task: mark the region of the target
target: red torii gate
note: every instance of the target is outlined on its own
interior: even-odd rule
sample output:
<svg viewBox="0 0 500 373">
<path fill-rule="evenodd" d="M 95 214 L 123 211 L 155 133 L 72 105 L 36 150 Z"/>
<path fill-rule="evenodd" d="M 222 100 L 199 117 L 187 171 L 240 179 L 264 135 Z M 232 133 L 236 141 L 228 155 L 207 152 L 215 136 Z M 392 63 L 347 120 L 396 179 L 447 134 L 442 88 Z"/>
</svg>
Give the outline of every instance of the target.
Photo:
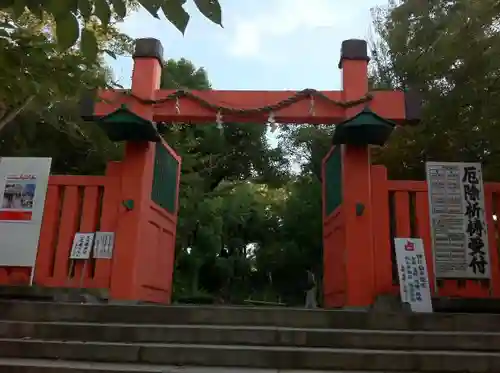
<svg viewBox="0 0 500 373">
<path fill-rule="evenodd" d="M 277 122 L 295 124 L 337 124 L 355 116 L 366 107 L 379 116 L 398 124 L 419 122 L 420 103 L 415 94 L 399 91 L 368 91 L 368 64 L 367 43 L 362 40 L 347 40 L 342 43 L 339 67 L 342 71 L 343 90 L 339 91 L 239 91 L 209 90 L 203 91 L 159 90 L 163 61 L 163 48 L 159 40 L 150 38 L 136 40 L 131 90 L 107 90 L 98 92 L 98 100 L 89 97 L 82 101 L 83 118 L 91 120 L 100 119 L 106 123 L 109 137 L 116 140 L 127 140 L 125 157 L 121 165 L 127 170 L 126 179 L 122 181 L 123 194 L 128 202 L 133 201 L 133 206 L 120 220 L 120 233 L 116 234 L 115 248 L 117 264 L 112 268 L 119 268 L 120 288 L 112 293 L 115 297 L 123 299 L 138 299 L 139 279 L 148 267 L 137 263 L 142 248 L 148 241 L 146 222 L 141 219 L 141 214 L 149 207 L 155 158 L 155 147 L 151 144 L 161 140 L 154 123 L 167 122 L 213 123 L 217 120 L 236 123 L 240 122 L 267 123 L 270 116 Z M 334 243 L 345 247 L 347 254 L 345 258 L 347 291 L 345 304 L 352 306 L 365 306 L 373 303 L 374 275 L 372 266 L 373 242 L 370 179 L 370 144 L 342 144 L 341 148 L 342 169 L 341 174 L 343 212 L 346 225 L 345 236 L 342 241 Z M 117 134 L 110 126 L 119 131 L 129 124 L 131 120 L 111 118 L 126 107 L 136 115 L 137 127 L 143 129 L 141 138 L 130 139 L 130 132 Z M 324 269 L 325 273 L 324 295 L 331 293 L 335 284 L 328 284 L 329 259 L 325 253 Z M 324 251 L 334 248 L 324 232 Z M 327 226 L 329 215 L 324 208 L 324 225 Z M 360 214 L 358 210 L 360 204 L 365 210 Z M 325 185 L 322 196 L 325 202 Z"/>
</svg>

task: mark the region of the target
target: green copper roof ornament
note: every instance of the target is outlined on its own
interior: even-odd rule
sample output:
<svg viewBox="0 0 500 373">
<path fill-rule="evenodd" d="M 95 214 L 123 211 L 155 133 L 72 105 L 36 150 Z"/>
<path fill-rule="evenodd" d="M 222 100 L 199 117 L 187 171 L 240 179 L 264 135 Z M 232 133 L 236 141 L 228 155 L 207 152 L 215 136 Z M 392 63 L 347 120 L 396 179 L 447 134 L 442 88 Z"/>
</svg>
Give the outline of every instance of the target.
<svg viewBox="0 0 500 373">
<path fill-rule="evenodd" d="M 127 106 L 124 103 L 120 108 L 96 121 L 98 125 L 102 128 L 110 140 L 114 142 L 129 141 L 144 141 L 157 142 L 161 141 L 161 137 L 155 125 L 152 121 L 145 119 L 129 110 Z"/>
<path fill-rule="evenodd" d="M 385 119 L 376 114 L 370 109 L 370 108 L 367 107 L 355 116 L 336 125 L 334 134 L 331 142 L 336 145 L 340 144 L 363 145 L 374 145 L 383 146 L 388 140 L 396 125 L 396 123 Z"/>
</svg>

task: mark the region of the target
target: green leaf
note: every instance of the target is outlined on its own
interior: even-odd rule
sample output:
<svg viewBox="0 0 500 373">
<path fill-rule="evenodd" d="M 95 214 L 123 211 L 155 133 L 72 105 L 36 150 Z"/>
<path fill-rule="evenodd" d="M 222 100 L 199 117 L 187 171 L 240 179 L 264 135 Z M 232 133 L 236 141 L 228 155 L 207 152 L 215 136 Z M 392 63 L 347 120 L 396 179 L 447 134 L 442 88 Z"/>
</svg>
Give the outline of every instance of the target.
<svg viewBox="0 0 500 373">
<path fill-rule="evenodd" d="M 66 7 L 70 9 L 69 10 L 76 13 L 78 10 L 79 1 L 77 0 L 68 0 L 66 3 Z"/>
<path fill-rule="evenodd" d="M 12 8 L 14 18 L 17 19 L 23 15 L 26 9 L 26 1 L 22 0 L 16 0 L 13 5 Z"/>
<path fill-rule="evenodd" d="M 79 24 L 74 14 L 70 13 L 64 17 L 60 17 L 56 18 L 56 35 L 58 44 L 61 49 L 64 50 L 68 49 L 73 46 L 77 42 L 80 32 Z"/>
<path fill-rule="evenodd" d="M 158 12 L 160 8 L 160 6 L 158 2 L 158 0 L 139 0 L 139 2 L 143 8 L 145 8 L 154 18 L 159 19 L 160 19 Z"/>
<path fill-rule="evenodd" d="M 182 5 L 184 2 L 184 0 L 163 0 L 161 7 L 165 16 L 178 30 L 184 34 L 190 19 L 189 14 L 185 10 Z"/>
<path fill-rule="evenodd" d="M 80 49 L 83 55 L 93 61 L 97 60 L 98 49 L 98 45 L 95 33 L 88 29 L 83 29 L 82 32 L 80 45 Z"/>
<path fill-rule="evenodd" d="M 222 26 L 222 12 L 221 7 L 218 0 L 194 0 L 197 7 L 202 14 L 211 21 L 216 24 Z"/>
<path fill-rule="evenodd" d="M 41 6 L 55 17 L 66 17 L 68 13 L 74 12 L 75 14 L 78 10 L 78 0 L 69 0 L 65 1 L 55 0 L 50 0 Z"/>
<path fill-rule="evenodd" d="M 110 50 L 106 50 L 108 49 L 104 50 L 104 52 L 114 59 L 117 59 L 117 57 L 116 53 Z"/>
<path fill-rule="evenodd" d="M 118 17 L 122 19 L 126 17 L 127 10 L 125 1 L 123 0 L 112 0 L 112 3 L 114 11 Z"/>
<path fill-rule="evenodd" d="M 31 2 L 28 3 L 28 8 L 32 14 L 36 16 L 38 19 L 43 20 L 43 9 L 42 5 Z"/>
<path fill-rule="evenodd" d="M 2 9 L 11 8 L 14 4 L 15 1 L 13 0 L 0 0 L 0 9 Z"/>
<path fill-rule="evenodd" d="M 78 9 L 80 13 L 85 20 L 88 20 L 92 14 L 93 9 L 93 5 L 91 1 L 89 0 L 78 0 Z"/>
<path fill-rule="evenodd" d="M 96 0 L 95 3 L 95 15 L 98 17 L 102 24 L 105 28 L 109 25 L 111 18 L 111 10 L 106 0 Z"/>
</svg>

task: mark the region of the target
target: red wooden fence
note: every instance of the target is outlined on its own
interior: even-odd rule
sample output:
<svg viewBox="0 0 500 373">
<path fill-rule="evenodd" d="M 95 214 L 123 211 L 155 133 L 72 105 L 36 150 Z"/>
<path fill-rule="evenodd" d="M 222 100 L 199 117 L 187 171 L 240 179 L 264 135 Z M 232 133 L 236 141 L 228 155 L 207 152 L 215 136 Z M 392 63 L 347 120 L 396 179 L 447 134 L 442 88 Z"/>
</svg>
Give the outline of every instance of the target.
<svg viewBox="0 0 500 373">
<path fill-rule="evenodd" d="M 430 283 L 433 296 L 473 298 L 500 298 L 500 265 L 499 260 L 500 220 L 495 220 L 493 216 L 500 215 L 500 183 L 485 183 L 485 205 L 488 229 L 488 236 L 491 271 L 491 280 L 487 281 L 444 279 L 435 280 L 431 238 L 427 184 L 425 181 L 411 181 L 389 180 L 385 166 L 376 165 L 371 168 L 371 201 L 373 232 L 373 247 L 374 289 L 373 300 L 379 294 L 399 294 L 399 284 L 393 238 L 398 237 L 410 237 L 423 239 L 427 262 Z M 324 248 L 323 252 L 324 260 L 324 307 L 340 307 L 348 305 L 346 301 L 348 289 L 345 258 L 348 249 L 345 238 L 347 222 L 343 212 L 346 207 L 344 203 L 328 216 L 324 215 L 323 236 Z"/>
<path fill-rule="evenodd" d="M 490 261 L 492 277 L 490 281 L 458 280 L 444 279 L 437 281 L 437 289 L 434 288 L 434 274 L 427 188 L 427 183 L 423 181 L 410 181 L 388 180 L 385 166 L 372 166 L 372 206 L 374 213 L 374 220 L 375 280 L 377 293 L 395 293 L 399 292 L 393 240 L 394 237 L 407 237 L 422 238 L 424 243 L 431 286 L 434 296 L 441 296 L 477 298 L 500 297 L 500 274 L 498 246 L 500 222 L 494 220 L 493 216 L 500 211 L 500 183 L 485 183 L 485 206 L 488 226 Z"/>
<path fill-rule="evenodd" d="M 123 186 L 130 181 L 130 169 L 126 169 L 123 162 L 110 162 L 105 176 L 50 176 L 48 186 L 35 266 L 34 283 L 39 286 L 54 287 L 73 287 L 107 289 L 111 298 L 141 300 L 163 303 L 170 303 L 172 291 L 172 276 L 174 265 L 178 202 L 177 198 L 172 212 L 151 201 L 152 179 L 148 179 L 150 186 L 141 189 L 144 206 L 132 224 L 124 224 L 134 208 L 128 209 L 122 204 L 122 200 L 128 200 Z M 69 257 L 75 232 L 115 232 L 115 247 L 112 259 L 94 259 L 72 261 Z M 0 284 L 13 285 L 29 285 L 32 269 L 25 267 L 0 267 Z M 167 144 L 162 143 L 179 164 L 174 180 L 178 192 L 180 176 L 180 159 Z M 125 280 L 134 278 L 133 286 L 128 286 Z M 122 245 L 116 248 L 116 243 L 120 238 Z M 136 230 L 141 232 L 139 236 L 134 236 Z"/>
<path fill-rule="evenodd" d="M 75 232 L 115 231 L 119 201 L 119 163 L 110 163 L 105 176 L 90 176 L 50 175 L 41 229 L 35 268 L 34 281 L 38 286 L 52 286 L 102 288 L 109 288 L 111 269 L 111 261 L 90 259 L 84 266 L 82 261 L 71 263 L 69 256 Z M 0 271 L 0 284 L 24 285 L 29 283 L 32 268 L 24 267 L 2 267 Z"/>
<path fill-rule="evenodd" d="M 98 288 L 109 288 L 111 268 L 111 261 L 102 259 L 89 259 L 85 265 L 83 261 L 71 262 L 69 256 L 75 232 L 115 231 L 116 225 L 120 194 L 119 185 L 119 163 L 110 163 L 107 171 L 106 176 L 50 176 L 39 243 L 34 280 L 38 286 L 56 286 Z"/>
<path fill-rule="evenodd" d="M 346 301 L 346 266 L 344 258 L 345 252 L 345 218 L 342 205 L 335 209 L 335 211 L 327 217 L 324 217 L 323 234 L 323 289 L 324 297 L 323 301 L 325 307 L 338 307 L 344 305 Z"/>
</svg>

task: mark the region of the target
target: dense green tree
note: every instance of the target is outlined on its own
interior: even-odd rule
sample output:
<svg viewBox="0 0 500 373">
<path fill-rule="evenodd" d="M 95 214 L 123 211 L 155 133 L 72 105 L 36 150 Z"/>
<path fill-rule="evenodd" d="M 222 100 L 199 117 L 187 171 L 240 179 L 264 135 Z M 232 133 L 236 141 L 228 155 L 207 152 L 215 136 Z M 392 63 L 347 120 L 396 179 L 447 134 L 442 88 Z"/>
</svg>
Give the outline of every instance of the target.
<svg viewBox="0 0 500 373">
<path fill-rule="evenodd" d="M 500 51 L 500 29 L 498 25 L 500 10 L 496 1 L 488 0 L 477 2 L 461 0 L 445 1 L 427 1 L 405 0 L 390 2 L 388 6 L 375 9 L 374 17 L 377 39 L 373 49 L 373 83 L 382 87 L 409 88 L 421 90 L 424 101 L 424 116 L 421 125 L 416 128 L 399 128 L 393 136 L 388 146 L 377 154 L 378 160 L 388 165 L 391 176 L 398 178 L 420 179 L 424 177 L 424 165 L 426 160 L 455 161 L 483 161 L 485 177 L 490 180 L 500 180 L 500 143 L 497 139 L 500 133 L 499 110 L 497 102 L 500 97 L 500 61 L 495 57 Z"/>
<path fill-rule="evenodd" d="M 321 279 L 322 267 L 322 223 L 321 184 L 314 174 L 310 173 L 296 176 L 280 190 L 275 192 L 274 203 L 270 205 L 273 224 L 270 232 L 258 246 L 255 252 L 255 266 L 258 279 L 254 286 L 254 290 L 257 296 L 264 294 L 272 294 L 288 305 L 296 305 L 303 304 L 305 284 L 305 271 L 311 268 L 317 275 L 318 279 Z"/>
<path fill-rule="evenodd" d="M 101 54 L 96 62 L 84 56 L 77 50 L 60 51 L 55 44 L 52 19 L 48 18 L 41 21 L 27 12 L 18 18 L 14 18 L 3 11 L 4 24 L 2 30 L 8 33 L 8 37 L 0 37 L 0 60 L 3 70 L 0 80 L 0 147 L 3 156 L 34 156 L 41 155 L 53 157 L 53 173 L 102 173 L 106 163 L 106 159 L 119 157 L 120 151 L 119 147 L 111 143 L 93 126 L 82 121 L 79 111 L 78 102 L 83 92 L 89 88 L 113 86 L 110 72 L 104 65 Z M 129 38 L 118 34 L 116 26 L 109 26 L 106 31 L 94 24 L 100 48 L 109 50 L 116 54 L 130 52 L 132 44 Z"/>
<path fill-rule="evenodd" d="M 57 122 L 59 104 L 63 103 L 67 108 L 68 102 L 77 100 L 81 93 L 88 88 L 103 87 L 111 84 L 110 73 L 104 66 L 101 53 L 97 62 L 84 56 L 76 50 L 60 51 L 55 44 L 52 19 L 48 18 L 41 21 L 27 12 L 15 19 L 6 12 L 0 12 L 0 16 L 5 20 L 0 29 L 0 62 L 3 72 L 0 78 L 0 131 L 26 109 L 40 113 L 46 120 L 49 115 L 53 117 L 52 123 Z M 93 26 L 98 37 L 97 44 L 99 48 L 108 50 L 115 54 L 130 53 L 132 46 L 132 40 L 125 36 L 120 36 L 115 25 L 109 27 L 105 30 L 95 23 Z M 4 35 L 9 37 L 2 37 L 2 30 Z"/>
<path fill-rule="evenodd" d="M 195 294 L 201 288 L 212 291 L 216 289 L 222 291 L 222 281 L 230 277 L 236 280 L 235 273 L 239 273 L 243 278 L 249 278 L 240 270 L 245 267 L 249 272 L 248 245 L 259 240 L 258 234 L 266 234 L 265 226 L 266 222 L 265 199 L 260 191 L 263 183 L 279 186 L 286 180 L 288 165 L 283 153 L 278 149 L 271 148 L 266 139 L 266 125 L 224 123 L 221 129 L 215 123 L 194 125 L 183 123 L 165 123 L 163 127 L 165 140 L 183 157 L 180 196 L 181 209 L 179 218 L 177 247 L 178 257 L 178 290 Z M 162 79 L 162 88 L 210 89 L 207 73 L 202 69 L 196 69 L 191 62 L 182 59 L 167 61 Z M 181 283 L 183 276 L 189 284 Z M 221 272 L 229 275 L 221 277 Z M 235 283 L 245 284 L 243 280 Z"/>
</svg>

